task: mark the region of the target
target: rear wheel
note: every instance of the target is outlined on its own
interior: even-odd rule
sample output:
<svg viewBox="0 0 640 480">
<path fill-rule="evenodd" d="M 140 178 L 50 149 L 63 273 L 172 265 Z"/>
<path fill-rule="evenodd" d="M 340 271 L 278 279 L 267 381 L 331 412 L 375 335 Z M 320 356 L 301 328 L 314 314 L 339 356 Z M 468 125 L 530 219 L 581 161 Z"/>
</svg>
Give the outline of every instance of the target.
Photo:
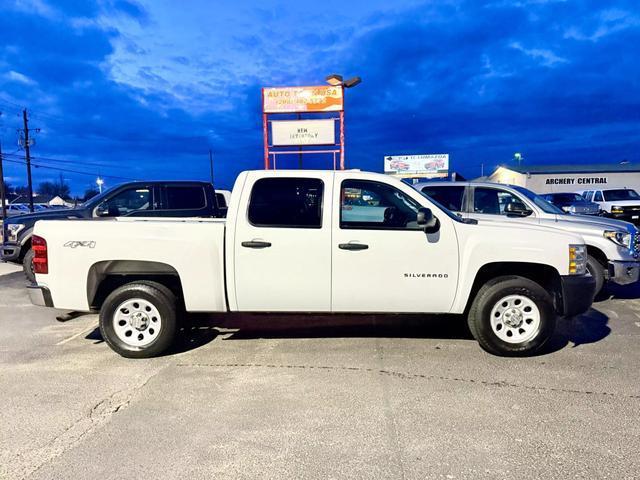
<svg viewBox="0 0 640 480">
<path fill-rule="evenodd" d="M 26 253 L 23 258 L 23 271 L 26 277 L 31 283 L 35 283 L 36 281 L 35 275 L 33 267 L 33 262 L 34 254 L 33 249 L 30 248 Z"/>
<path fill-rule="evenodd" d="M 529 355 L 540 349 L 554 333 L 556 318 L 551 297 L 547 291 L 538 284 L 526 278 L 515 276 L 502 276 L 489 281 L 480 289 L 473 302 L 468 315 L 469 329 L 482 348 L 491 353 L 504 356 L 514 356 Z"/>
<path fill-rule="evenodd" d="M 100 311 L 100 330 L 103 337 L 109 346 L 120 355 L 129 358 L 147 358 L 157 356 L 165 352 L 171 344 L 175 336 L 177 324 L 176 313 L 176 299 L 172 292 L 162 285 L 147 281 L 127 284 L 113 291 L 106 299 Z"/>
</svg>

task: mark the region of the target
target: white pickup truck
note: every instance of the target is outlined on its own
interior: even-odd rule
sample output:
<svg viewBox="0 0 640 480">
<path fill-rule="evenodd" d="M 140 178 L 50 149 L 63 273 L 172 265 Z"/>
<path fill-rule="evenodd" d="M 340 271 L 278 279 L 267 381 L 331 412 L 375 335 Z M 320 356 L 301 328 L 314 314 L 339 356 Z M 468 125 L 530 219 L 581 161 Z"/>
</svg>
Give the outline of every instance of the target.
<svg viewBox="0 0 640 480">
<path fill-rule="evenodd" d="M 385 175 L 355 171 L 278 171 L 244 171 L 234 184 L 227 219 L 184 219 L 122 218 L 102 220 L 37 221 L 32 242 L 37 283 L 28 288 L 33 304 L 79 311 L 100 311 L 100 333 L 113 350 L 125 357 L 147 357 L 160 354 L 170 346 L 180 321 L 178 312 L 310 312 L 450 313 L 466 315 L 472 334 L 486 351 L 501 355 L 526 355 L 540 348 L 553 333 L 557 316 L 574 316 L 589 309 L 596 283 L 586 272 L 586 249 L 580 236 L 545 227 L 464 221 L 406 184 Z"/>
</svg>

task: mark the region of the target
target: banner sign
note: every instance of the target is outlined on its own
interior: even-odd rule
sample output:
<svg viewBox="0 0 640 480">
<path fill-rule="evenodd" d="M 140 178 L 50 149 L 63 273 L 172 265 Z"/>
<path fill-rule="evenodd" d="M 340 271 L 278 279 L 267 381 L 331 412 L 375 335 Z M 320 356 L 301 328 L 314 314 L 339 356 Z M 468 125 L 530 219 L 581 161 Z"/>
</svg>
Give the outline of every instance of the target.
<svg viewBox="0 0 640 480">
<path fill-rule="evenodd" d="M 406 155 L 386 156 L 384 159 L 384 173 L 404 177 L 421 176 L 427 176 L 438 177 L 447 175 L 449 167 L 449 154 L 425 154 L 423 155 Z"/>
<path fill-rule="evenodd" d="M 338 111 L 343 111 L 343 88 L 332 86 L 325 86 L 297 87 L 263 88 L 263 113 L 269 113 L 321 112 Z"/>
<path fill-rule="evenodd" d="M 331 145 L 335 144 L 335 121 L 332 119 L 324 119 L 322 120 L 301 120 L 279 121 L 272 121 L 272 145 L 277 146 L 308 145 Z"/>
</svg>

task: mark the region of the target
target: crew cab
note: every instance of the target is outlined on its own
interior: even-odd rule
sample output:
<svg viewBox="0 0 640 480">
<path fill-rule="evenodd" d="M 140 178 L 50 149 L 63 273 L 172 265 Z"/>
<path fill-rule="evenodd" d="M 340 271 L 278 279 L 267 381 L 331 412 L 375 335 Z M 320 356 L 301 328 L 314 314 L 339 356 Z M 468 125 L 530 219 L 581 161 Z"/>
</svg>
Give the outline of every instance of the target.
<svg viewBox="0 0 640 480">
<path fill-rule="evenodd" d="M 105 218 L 122 216 L 169 217 L 183 217 L 187 216 L 214 217 L 224 216 L 227 207 L 218 208 L 212 184 L 206 182 L 186 181 L 154 181 L 152 182 L 131 182 L 119 185 L 92 198 L 77 208 L 69 209 L 52 209 L 10 217 L 3 222 L 4 241 L 0 247 L 0 256 L 2 260 L 15 263 L 22 263 L 25 274 L 30 281 L 35 280 L 32 268 L 32 237 L 34 224 L 40 220 L 84 218 Z"/>
<path fill-rule="evenodd" d="M 626 188 L 619 188 L 615 189 L 595 190 L 586 190 L 579 192 L 587 201 L 591 201 L 599 205 L 599 208 L 602 215 L 613 218 L 631 222 L 635 224 L 640 224 L 640 196 L 635 190 Z"/>
<path fill-rule="evenodd" d="M 148 357 L 163 353 L 170 345 L 180 321 L 178 312 L 351 312 L 465 314 L 471 331 L 484 350 L 501 355 L 522 355 L 537 351 L 553 333 L 557 315 L 572 316 L 585 312 L 592 303 L 595 281 L 586 271 L 586 246 L 578 235 L 535 225 L 514 226 L 496 222 L 464 221 L 395 177 L 357 171 L 277 171 L 243 171 L 235 182 L 226 219 L 173 219 L 120 217 L 106 221 L 37 221 L 32 242 L 37 283 L 28 289 L 33 304 L 79 311 L 98 311 L 101 334 L 110 347 L 124 357 Z"/>
<path fill-rule="evenodd" d="M 534 224 L 557 228 L 580 235 L 588 247 L 587 270 L 596 280 L 596 294 L 600 292 L 607 281 L 622 285 L 637 282 L 640 272 L 640 236 L 637 228 L 629 223 L 608 218 L 567 214 L 538 195 L 523 187 L 483 182 L 425 182 L 414 185 L 417 189 L 464 217 L 485 221 L 506 221 Z"/>
</svg>

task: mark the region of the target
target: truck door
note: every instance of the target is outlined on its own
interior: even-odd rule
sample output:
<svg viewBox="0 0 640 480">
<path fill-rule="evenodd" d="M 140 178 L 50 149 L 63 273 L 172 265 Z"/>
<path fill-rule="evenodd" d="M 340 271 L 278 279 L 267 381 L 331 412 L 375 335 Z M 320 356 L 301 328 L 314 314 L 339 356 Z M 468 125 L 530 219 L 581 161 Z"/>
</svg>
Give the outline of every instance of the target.
<svg viewBox="0 0 640 480">
<path fill-rule="evenodd" d="M 532 223 L 539 223 L 539 219 L 534 211 L 527 205 L 523 199 L 511 192 L 497 187 L 479 187 L 477 186 L 472 188 L 473 193 L 470 217 L 479 220 L 483 220 L 514 221 Z M 528 210 L 532 212 L 525 216 L 520 216 L 510 213 L 507 205 L 518 206 L 518 210 Z"/>
<path fill-rule="evenodd" d="M 458 244 L 454 226 L 455 220 L 431 204 L 429 200 L 408 186 L 395 185 L 373 180 L 344 179 L 339 183 L 336 176 L 334 202 L 337 207 L 334 223 L 334 233 L 332 241 L 332 311 L 383 312 L 449 312 L 456 292 L 458 270 Z M 439 233 L 426 235 L 416 221 L 417 210 L 422 206 L 430 207 L 440 223 Z"/>
<path fill-rule="evenodd" d="M 279 172 L 277 177 L 249 175 L 239 205 L 248 205 L 246 212 L 238 212 L 235 226 L 234 255 L 235 288 L 238 311 L 330 311 L 331 303 L 331 207 L 326 198 L 330 199 L 333 186 L 333 172 L 305 174 L 304 178 Z"/>
</svg>

